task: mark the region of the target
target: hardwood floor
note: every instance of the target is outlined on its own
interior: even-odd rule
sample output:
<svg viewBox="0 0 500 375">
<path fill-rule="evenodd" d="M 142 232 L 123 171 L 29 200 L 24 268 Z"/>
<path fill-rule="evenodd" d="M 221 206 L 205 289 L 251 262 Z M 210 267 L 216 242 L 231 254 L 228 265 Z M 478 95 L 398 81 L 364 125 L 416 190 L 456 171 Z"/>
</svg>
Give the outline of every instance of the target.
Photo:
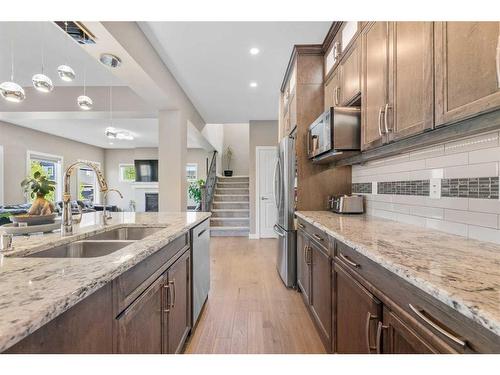
<svg viewBox="0 0 500 375">
<path fill-rule="evenodd" d="M 211 291 L 198 325 L 186 348 L 187 353 L 325 353 L 325 350 L 298 292 L 285 288 L 276 270 L 276 240 L 272 239 L 251 240 L 243 237 L 211 237 Z"/>
</svg>

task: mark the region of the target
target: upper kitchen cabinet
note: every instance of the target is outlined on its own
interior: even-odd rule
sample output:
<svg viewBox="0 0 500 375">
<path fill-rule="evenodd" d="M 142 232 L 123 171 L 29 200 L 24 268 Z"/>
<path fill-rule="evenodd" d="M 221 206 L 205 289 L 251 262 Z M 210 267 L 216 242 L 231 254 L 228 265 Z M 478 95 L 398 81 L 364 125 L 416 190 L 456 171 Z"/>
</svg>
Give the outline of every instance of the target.
<svg viewBox="0 0 500 375">
<path fill-rule="evenodd" d="M 340 105 L 348 105 L 353 102 L 353 100 L 357 99 L 360 94 L 361 64 L 361 55 L 358 41 L 355 41 L 352 47 L 345 55 L 342 60 L 340 68 L 341 72 L 340 77 L 340 84 L 336 98 Z"/>
<path fill-rule="evenodd" d="M 354 21 L 350 21 L 346 22 L 334 22 L 325 40 L 326 51 L 324 61 L 324 74 L 327 80 L 333 70 L 340 62 L 344 55 L 349 49 L 358 36 L 362 26 L 362 22 Z"/>
<path fill-rule="evenodd" d="M 340 102 L 339 91 L 340 93 L 340 75 L 339 73 L 341 69 L 337 68 L 330 77 L 328 81 L 325 85 L 324 98 L 324 109 L 326 110 L 331 107 L 338 106 Z"/>
<path fill-rule="evenodd" d="M 433 83 L 433 22 L 390 22 L 389 27 L 389 100 L 384 108 L 383 133 L 388 134 L 389 142 L 422 132 L 433 127 L 434 120 L 433 115 L 434 106 Z"/>
<path fill-rule="evenodd" d="M 361 81 L 362 101 L 361 111 L 362 127 L 362 133 L 361 138 L 363 150 L 379 146 L 385 142 L 386 138 L 382 130 L 382 124 L 385 107 L 388 101 L 388 56 L 389 22 L 373 22 L 366 26 L 362 33 L 361 39 L 362 47 L 362 77 Z"/>
<path fill-rule="evenodd" d="M 500 49 L 499 22 L 436 22 L 435 27 L 436 77 L 435 81 L 436 87 L 436 125 L 443 125 L 473 116 L 477 114 L 495 109 L 500 107 Z"/>
<path fill-rule="evenodd" d="M 433 97 L 433 24 L 429 22 L 372 22 L 364 29 L 362 35 L 362 77 L 361 81 L 362 97 L 362 149 L 364 150 L 379 146 L 385 143 L 420 133 L 433 127 L 433 110 L 434 106 Z"/>
</svg>

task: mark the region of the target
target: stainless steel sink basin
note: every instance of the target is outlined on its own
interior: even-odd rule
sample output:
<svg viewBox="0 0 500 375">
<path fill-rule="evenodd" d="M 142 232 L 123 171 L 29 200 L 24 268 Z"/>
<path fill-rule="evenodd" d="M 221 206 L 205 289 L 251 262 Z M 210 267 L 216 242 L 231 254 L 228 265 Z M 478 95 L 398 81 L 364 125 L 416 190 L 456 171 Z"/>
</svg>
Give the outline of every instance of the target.
<svg viewBox="0 0 500 375">
<path fill-rule="evenodd" d="M 88 240 L 140 240 L 146 237 L 155 233 L 164 228 L 158 228 L 136 227 L 126 227 L 124 228 L 120 228 L 101 233 L 88 237 Z"/>
<path fill-rule="evenodd" d="M 89 258 L 105 256 L 133 243 L 135 241 L 89 241 L 78 241 L 63 245 L 58 246 L 53 248 L 27 255 L 24 257 L 51 258 Z"/>
</svg>

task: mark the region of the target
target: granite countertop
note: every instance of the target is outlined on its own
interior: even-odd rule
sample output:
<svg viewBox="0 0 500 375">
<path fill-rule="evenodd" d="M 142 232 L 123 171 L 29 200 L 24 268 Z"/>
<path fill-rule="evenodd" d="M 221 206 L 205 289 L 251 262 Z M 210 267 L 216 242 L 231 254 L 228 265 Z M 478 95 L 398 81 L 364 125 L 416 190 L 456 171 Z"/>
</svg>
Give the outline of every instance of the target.
<svg viewBox="0 0 500 375">
<path fill-rule="evenodd" d="M 340 215 L 325 211 L 297 211 L 296 215 L 354 249 L 442 302 L 496 334 L 500 336 L 500 245 L 465 238 L 412 225 L 366 215 Z"/>
<path fill-rule="evenodd" d="M 62 238 L 58 232 L 36 236 L 13 238 L 14 251 L 0 256 L 0 353 L 65 311 L 109 282 L 193 227 L 210 217 L 211 213 L 201 212 L 122 213 L 112 213 L 113 217 L 110 224 L 104 228 L 101 224 L 102 212 L 83 214 L 82 221 L 75 229 L 75 234 L 69 237 Z M 105 256 L 92 258 L 29 258 L 17 257 L 76 240 L 83 239 L 91 235 L 125 226 L 161 227 L 159 231 L 146 238 Z"/>
</svg>

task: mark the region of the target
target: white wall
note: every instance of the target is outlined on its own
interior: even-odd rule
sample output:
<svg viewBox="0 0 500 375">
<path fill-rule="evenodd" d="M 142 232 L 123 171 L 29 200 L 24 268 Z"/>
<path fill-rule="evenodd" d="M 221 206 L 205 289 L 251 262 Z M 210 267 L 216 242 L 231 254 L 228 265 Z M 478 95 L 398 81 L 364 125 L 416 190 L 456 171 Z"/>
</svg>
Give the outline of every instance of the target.
<svg viewBox="0 0 500 375">
<path fill-rule="evenodd" d="M 256 146 L 277 146 L 278 142 L 278 121 L 250 121 L 249 128 L 249 167 L 250 217 L 250 235 L 255 234 L 256 230 L 256 201 L 255 197 L 256 191 Z"/>
<path fill-rule="evenodd" d="M 223 146 L 224 152 L 229 145 L 233 151 L 233 155 L 230 168 L 233 170 L 233 175 L 242 175 L 247 176 L 249 173 L 249 123 L 231 123 L 229 124 L 224 124 L 224 137 L 223 141 L 224 147 Z M 227 169 L 227 161 L 223 154 L 222 161 L 222 170 Z"/>
<path fill-rule="evenodd" d="M 108 203 L 111 204 L 116 205 L 124 210 L 129 210 L 129 201 L 134 199 L 134 194 L 131 182 L 126 182 L 120 181 L 119 170 L 119 164 L 134 164 L 134 160 L 145 159 L 158 159 L 158 148 L 138 148 L 136 149 L 109 149 L 105 150 L 105 176 L 108 182 L 109 187 L 119 189 L 123 196 L 123 199 L 114 193 L 108 194 Z"/>
<path fill-rule="evenodd" d="M 20 182 L 26 177 L 27 153 L 28 150 L 55 155 L 62 156 L 64 160 L 64 169 L 70 164 L 80 159 L 85 160 L 91 160 L 100 163 L 104 167 L 104 149 L 41 132 L 0 121 L 0 144 L 4 149 L 4 204 L 15 204 L 24 202 L 25 198 L 20 187 Z M 77 188 L 76 183 L 76 178 L 72 179 L 72 197 L 76 199 Z"/>
<path fill-rule="evenodd" d="M 369 183 L 378 187 L 380 182 L 403 181 L 428 181 L 432 178 L 436 178 L 442 183 L 454 179 L 460 179 L 460 197 L 443 197 L 433 200 L 428 194 L 423 196 L 411 195 L 375 194 L 374 190 L 366 195 L 366 208 L 368 214 L 426 227 L 470 238 L 500 243 L 500 207 L 498 178 L 499 174 L 500 150 L 499 132 L 492 132 L 413 151 L 396 156 L 371 162 L 361 166 L 356 164 L 352 169 L 352 182 L 360 184 Z M 485 178 L 481 182 L 477 178 Z M 354 193 L 356 185 L 352 185 Z M 470 197 L 474 195 L 482 197 Z"/>
<path fill-rule="evenodd" d="M 218 153 L 216 159 L 216 167 L 217 174 L 222 174 L 222 156 L 224 149 L 224 124 L 206 124 L 201 133 L 216 150 Z"/>
</svg>

